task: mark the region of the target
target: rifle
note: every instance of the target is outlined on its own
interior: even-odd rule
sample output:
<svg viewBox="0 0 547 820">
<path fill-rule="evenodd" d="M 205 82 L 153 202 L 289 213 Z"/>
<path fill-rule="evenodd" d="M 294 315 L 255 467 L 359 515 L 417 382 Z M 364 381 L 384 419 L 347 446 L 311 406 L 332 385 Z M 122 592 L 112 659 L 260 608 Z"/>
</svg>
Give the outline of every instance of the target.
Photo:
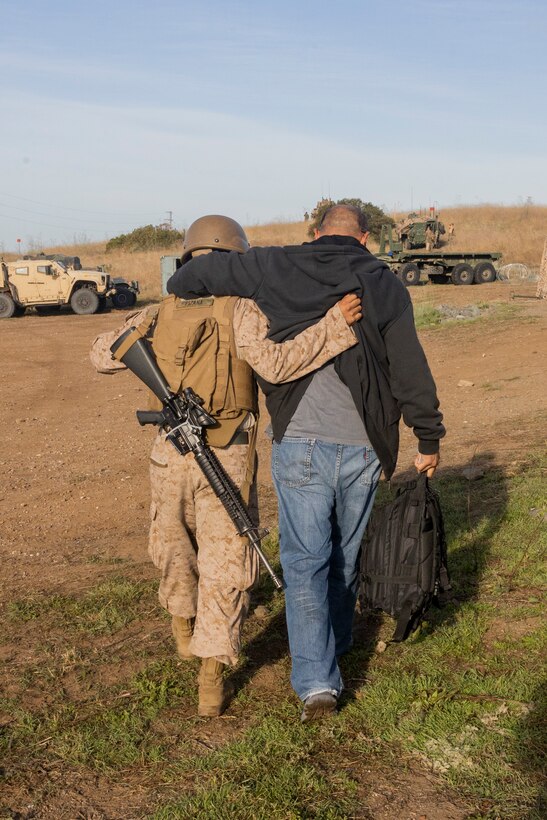
<svg viewBox="0 0 547 820">
<path fill-rule="evenodd" d="M 137 411 L 136 415 L 140 425 L 154 424 L 166 431 L 166 437 L 181 455 L 191 452 L 200 468 L 234 524 L 239 535 L 247 538 L 271 577 L 276 588 L 281 590 L 282 584 L 261 548 L 261 540 L 268 534 L 268 530 L 260 529 L 254 525 L 239 490 L 224 469 L 216 455 L 204 442 L 203 429 L 217 424 L 216 420 L 203 408 L 203 400 L 189 387 L 184 389 L 181 394 L 173 394 L 156 361 L 150 346 L 135 327 L 131 327 L 120 336 L 110 348 L 113 355 L 146 384 L 162 403 L 163 407 L 161 411 Z"/>
</svg>

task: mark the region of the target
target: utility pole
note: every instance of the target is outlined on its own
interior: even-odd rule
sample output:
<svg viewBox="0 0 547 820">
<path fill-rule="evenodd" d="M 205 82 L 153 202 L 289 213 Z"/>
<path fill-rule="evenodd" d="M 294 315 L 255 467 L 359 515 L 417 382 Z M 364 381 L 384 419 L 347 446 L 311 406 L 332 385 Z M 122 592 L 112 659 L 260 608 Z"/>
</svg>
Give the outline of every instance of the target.
<svg viewBox="0 0 547 820">
<path fill-rule="evenodd" d="M 172 229 L 173 225 L 173 212 L 169 210 L 165 213 L 167 213 L 168 217 L 167 223 L 169 227 L 169 229 Z"/>
</svg>

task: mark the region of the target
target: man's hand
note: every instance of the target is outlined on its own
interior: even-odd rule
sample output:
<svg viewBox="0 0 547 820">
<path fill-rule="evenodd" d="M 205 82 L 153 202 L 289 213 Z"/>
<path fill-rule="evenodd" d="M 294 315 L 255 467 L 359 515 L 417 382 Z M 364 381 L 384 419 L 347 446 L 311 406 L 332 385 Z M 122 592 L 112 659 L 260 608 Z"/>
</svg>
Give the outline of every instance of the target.
<svg viewBox="0 0 547 820">
<path fill-rule="evenodd" d="M 362 318 L 361 300 L 359 296 L 353 293 L 348 293 L 337 303 L 344 318 L 350 327 Z"/>
<path fill-rule="evenodd" d="M 426 455 L 419 453 L 416 456 L 414 464 L 419 473 L 427 472 L 427 477 L 429 478 L 433 477 L 440 460 L 440 456 L 438 452 L 431 455 Z"/>
</svg>

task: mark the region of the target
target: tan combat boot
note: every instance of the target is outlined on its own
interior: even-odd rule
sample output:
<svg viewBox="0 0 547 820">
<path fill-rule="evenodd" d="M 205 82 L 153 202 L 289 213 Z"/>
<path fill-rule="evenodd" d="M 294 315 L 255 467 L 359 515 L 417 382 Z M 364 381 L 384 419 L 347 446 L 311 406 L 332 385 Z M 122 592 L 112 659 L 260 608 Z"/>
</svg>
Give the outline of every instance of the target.
<svg viewBox="0 0 547 820">
<path fill-rule="evenodd" d="M 179 616 L 172 616 L 172 632 L 176 642 L 177 652 L 180 658 L 184 660 L 194 657 L 189 647 L 193 632 L 194 619 L 185 619 Z"/>
<path fill-rule="evenodd" d="M 203 658 L 200 671 L 198 678 L 199 694 L 198 715 L 202 716 L 213 717 L 221 715 L 227 707 L 234 693 L 234 689 L 233 684 L 223 679 L 222 674 L 225 665 L 219 662 L 214 658 Z"/>
</svg>

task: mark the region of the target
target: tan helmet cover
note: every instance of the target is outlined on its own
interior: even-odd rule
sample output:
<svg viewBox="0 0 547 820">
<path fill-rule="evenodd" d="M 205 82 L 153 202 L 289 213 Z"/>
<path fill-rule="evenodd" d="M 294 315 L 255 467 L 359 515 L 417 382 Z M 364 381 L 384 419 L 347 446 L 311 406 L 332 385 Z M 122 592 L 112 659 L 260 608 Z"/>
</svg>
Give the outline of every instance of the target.
<svg viewBox="0 0 547 820">
<path fill-rule="evenodd" d="M 181 258 L 182 263 L 188 260 L 192 253 L 198 250 L 208 249 L 212 250 L 216 249 L 228 251 L 246 252 L 250 246 L 243 228 L 234 220 L 228 217 L 220 215 L 208 215 L 195 220 L 186 231 Z"/>
</svg>

